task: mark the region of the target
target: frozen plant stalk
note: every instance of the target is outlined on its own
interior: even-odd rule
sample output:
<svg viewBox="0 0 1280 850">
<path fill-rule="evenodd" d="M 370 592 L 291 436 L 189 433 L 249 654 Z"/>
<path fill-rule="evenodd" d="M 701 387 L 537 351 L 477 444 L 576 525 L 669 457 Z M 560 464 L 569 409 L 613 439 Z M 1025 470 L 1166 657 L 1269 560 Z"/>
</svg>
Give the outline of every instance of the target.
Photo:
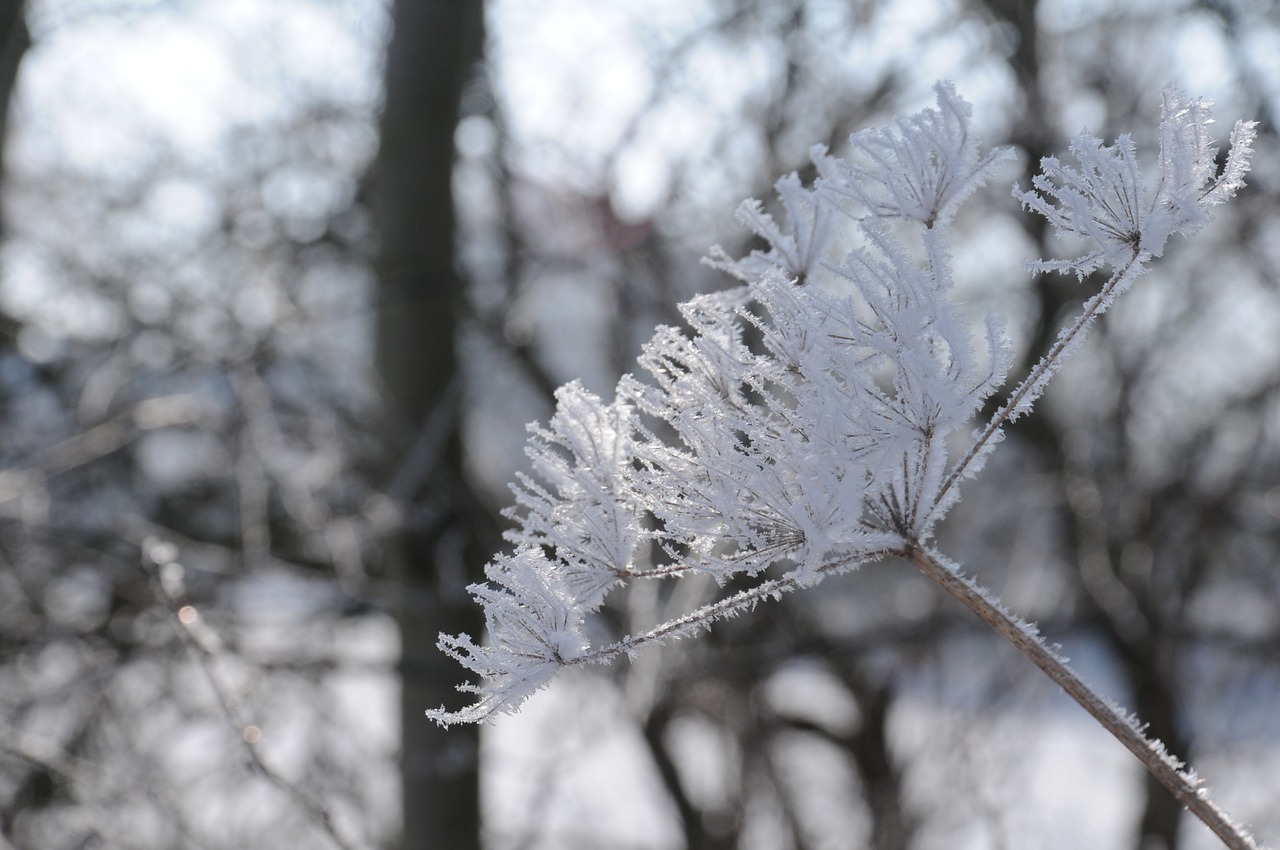
<svg viewBox="0 0 1280 850">
<path fill-rule="evenodd" d="M 1002 320 L 989 316 L 976 328 L 952 300 L 947 234 L 958 207 L 1011 154 L 1006 148 L 983 153 L 970 125 L 971 109 L 948 83 L 938 83 L 934 108 L 852 135 L 847 158 L 813 150 L 820 177 L 810 188 L 790 174 L 775 185 L 787 220 L 778 223 L 754 200 L 742 204 L 738 217 L 772 247 L 736 261 L 714 248 L 711 261 L 742 284 L 680 305 L 687 329 L 660 326 L 638 360 L 646 377 L 623 376 L 610 404 L 573 382 L 557 391 L 557 410 L 546 427 L 531 426 L 532 473 L 515 484 L 513 553 L 496 556 L 472 592 L 485 609 L 489 642 L 442 634 L 439 647 L 478 676 L 470 708 L 427 712 L 441 724 L 482 721 L 515 709 L 563 667 L 608 661 L 657 641 L 689 635 L 774 597 L 889 555 L 907 559 L 1004 635 L 1083 705 L 1233 849 L 1257 846 L 1208 801 L 1198 783 L 1125 715 L 1089 690 L 1035 632 L 930 547 L 933 528 L 958 497 L 959 483 L 977 471 L 1007 422 L 1027 412 L 1092 322 L 1138 277 L 1174 233 L 1191 234 L 1209 222 L 1209 209 L 1235 195 L 1248 168 L 1253 124 L 1237 123 L 1222 173 L 1208 134 L 1209 104 L 1166 89 L 1155 186 L 1144 186 L 1132 141 L 1124 135 L 1111 147 L 1084 133 L 1071 144 L 1074 166 L 1046 157 L 1029 191 L 1014 190 L 1024 206 L 1091 247 L 1081 258 L 1029 263 L 1030 270 L 1087 273 L 1106 267 L 1111 276 L 957 460 L 948 456 L 947 439 L 969 423 L 1004 380 L 1010 357 Z M 700 573 L 724 583 L 744 576 L 751 583 L 679 618 L 602 646 L 589 643 L 583 622 L 619 584 Z"/>
</svg>

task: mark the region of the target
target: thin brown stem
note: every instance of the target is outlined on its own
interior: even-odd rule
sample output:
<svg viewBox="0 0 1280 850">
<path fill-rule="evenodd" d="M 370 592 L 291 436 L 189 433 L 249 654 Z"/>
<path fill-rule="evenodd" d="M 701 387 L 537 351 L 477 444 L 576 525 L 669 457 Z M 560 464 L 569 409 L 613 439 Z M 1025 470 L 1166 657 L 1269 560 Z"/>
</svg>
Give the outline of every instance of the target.
<svg viewBox="0 0 1280 850">
<path fill-rule="evenodd" d="M 918 544 L 909 548 L 905 554 L 909 561 L 1015 646 L 1017 650 L 1032 661 L 1134 755 L 1153 776 L 1172 793 L 1176 799 L 1207 826 L 1231 850 L 1259 850 L 1259 846 L 1244 828 L 1237 824 L 1211 801 L 1207 792 L 1192 772 L 1181 770 L 1178 762 L 1159 741 L 1147 738 L 1136 721 L 1097 694 L 1051 649 L 1037 636 L 1033 628 L 1008 611 L 986 591 L 931 551 Z"/>
</svg>

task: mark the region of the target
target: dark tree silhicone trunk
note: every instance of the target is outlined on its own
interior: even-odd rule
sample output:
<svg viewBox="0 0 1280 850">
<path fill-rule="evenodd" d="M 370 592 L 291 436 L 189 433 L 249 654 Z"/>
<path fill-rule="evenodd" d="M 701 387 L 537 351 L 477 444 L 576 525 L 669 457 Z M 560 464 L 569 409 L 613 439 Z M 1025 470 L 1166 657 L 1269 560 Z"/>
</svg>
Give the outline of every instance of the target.
<svg viewBox="0 0 1280 850">
<path fill-rule="evenodd" d="M 0 0 L 0 152 L 3 152 L 7 134 L 9 105 L 16 83 L 20 64 L 30 45 L 30 34 L 26 24 L 24 0 Z M 0 221 L 0 236 L 3 236 L 3 223 Z"/>
<path fill-rule="evenodd" d="M 8 127 L 8 111 L 21 60 L 30 46 L 30 35 L 25 18 L 25 0 L 0 0 L 0 163 L 2 163 Z M 0 354 L 12 348 L 18 331 L 18 326 L 11 317 L 0 312 Z M 0 239 L 5 234 L 5 223 L 0 218 Z M 0 172 L 0 181 L 5 176 Z"/>
<path fill-rule="evenodd" d="M 434 648 L 438 631 L 479 633 L 484 623 L 465 591 L 473 566 L 468 494 L 462 475 L 452 388 L 457 370 L 454 305 L 461 289 L 454 258 L 454 211 L 450 186 L 460 94 L 483 52 L 482 0 L 399 0 L 394 7 L 392 36 L 387 50 L 385 110 L 381 122 L 381 146 L 370 187 L 378 229 L 377 365 L 387 402 L 388 442 L 405 452 L 429 428 L 445 441 L 437 461 L 414 476 L 404 477 L 405 454 L 392 458 L 386 476 L 401 482 L 397 496 L 414 504 L 413 519 L 388 547 L 386 569 L 400 587 L 398 619 L 402 643 L 402 782 L 404 813 L 403 850 L 479 848 L 477 731 L 469 726 L 444 732 L 425 719 L 425 710 L 455 701 L 461 669 Z"/>
</svg>

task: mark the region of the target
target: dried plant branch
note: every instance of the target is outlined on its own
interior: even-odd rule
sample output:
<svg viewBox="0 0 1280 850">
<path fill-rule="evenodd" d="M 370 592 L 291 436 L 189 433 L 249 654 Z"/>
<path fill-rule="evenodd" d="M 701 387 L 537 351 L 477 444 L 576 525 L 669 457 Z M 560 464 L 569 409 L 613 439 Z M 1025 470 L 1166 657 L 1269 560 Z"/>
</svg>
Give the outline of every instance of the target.
<svg viewBox="0 0 1280 850">
<path fill-rule="evenodd" d="M 936 553 L 916 544 L 904 556 L 925 575 L 957 599 L 1037 666 L 1141 762 L 1145 769 L 1172 793 L 1175 798 L 1206 825 L 1231 850 L 1258 850 L 1259 846 L 1247 831 L 1213 803 L 1201 779 L 1179 762 L 1159 741 L 1146 737 L 1139 720 L 1100 696 L 1071 669 L 1066 661 L 1044 642 L 1036 628 L 1008 610 L 988 591 L 981 587 Z"/>
<path fill-rule="evenodd" d="M 1009 154 L 1001 149 L 984 153 L 970 126 L 970 108 L 946 82 L 936 85 L 936 107 L 853 135 L 845 159 L 815 148 L 813 158 L 822 178 L 810 189 L 792 174 L 775 184 L 786 219 L 778 221 L 757 201 L 742 204 L 738 218 L 771 246 L 737 261 L 714 249 L 711 263 L 745 284 L 736 290 L 696 297 L 680 307 L 687 329 L 660 327 L 638 360 L 646 379 L 624 375 L 610 404 L 573 382 L 557 391 L 557 411 L 546 426 L 532 426 L 528 454 L 534 467 L 515 484 L 513 553 L 496 556 L 471 592 L 485 610 L 488 644 L 464 635 L 441 635 L 438 646 L 480 679 L 461 688 L 477 698 L 469 708 L 427 712 L 439 723 L 478 722 L 515 709 L 564 667 L 606 661 L 659 641 L 687 637 L 765 601 L 891 554 L 901 555 L 969 607 L 1063 687 L 1233 850 L 1257 847 L 1207 796 L 1197 781 L 1129 716 L 1091 691 L 1026 624 L 928 547 L 934 528 L 959 497 L 959 483 L 977 472 L 1009 422 L 1028 412 L 1095 322 L 1163 251 L 1170 235 L 1195 233 L 1242 186 L 1249 164 L 1252 124 L 1238 123 L 1221 173 L 1208 134 L 1209 104 L 1166 89 L 1155 183 L 1145 185 L 1133 142 L 1124 135 L 1110 146 L 1085 133 L 1072 142 L 1073 166 L 1045 157 L 1029 191 L 1014 190 L 1022 205 L 1088 247 L 1079 258 L 1030 261 L 1031 272 L 1112 273 L 956 461 L 948 457 L 949 438 L 972 420 L 1003 381 L 1011 359 L 1002 321 L 993 316 L 977 327 L 953 299 L 947 239 L 956 210 Z M 692 573 L 747 586 L 640 632 L 594 647 L 584 623 L 614 588 L 639 576 L 674 579 Z M 910 250 L 901 240 L 904 230 L 920 239 Z M 666 556 L 650 564 L 649 549 Z"/>
<path fill-rule="evenodd" d="M 1010 394 L 1007 400 L 996 412 L 946 478 L 939 491 L 939 501 L 945 505 L 952 489 L 962 480 L 980 469 L 982 461 L 1000 440 L 1004 426 L 1028 412 L 1041 395 L 1054 374 L 1085 336 L 1092 323 L 1107 310 L 1117 297 L 1132 285 L 1133 280 L 1145 270 L 1143 255 L 1136 248 L 1132 255 L 1113 273 L 1096 294 L 1086 301 L 1080 313 L 1071 324 L 1063 328 L 1054 344 Z"/>
</svg>

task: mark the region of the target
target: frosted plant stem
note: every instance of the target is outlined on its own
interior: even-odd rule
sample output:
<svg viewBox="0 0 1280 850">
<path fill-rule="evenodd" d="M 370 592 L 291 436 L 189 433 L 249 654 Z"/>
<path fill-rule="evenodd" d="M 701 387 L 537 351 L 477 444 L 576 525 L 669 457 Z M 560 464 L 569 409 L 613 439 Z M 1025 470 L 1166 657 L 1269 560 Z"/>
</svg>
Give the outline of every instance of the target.
<svg viewBox="0 0 1280 850">
<path fill-rule="evenodd" d="M 719 600 L 699 607 L 691 612 L 663 623 L 647 632 L 629 636 L 620 641 L 585 652 L 562 663 L 566 666 L 590 663 L 607 663 L 623 655 L 631 656 L 649 644 L 671 639 L 687 637 L 707 629 L 713 623 L 752 609 L 767 599 L 777 599 L 784 593 L 798 589 L 802 584 L 794 577 L 784 577 L 768 580 Z"/>
<path fill-rule="evenodd" d="M 1167 752 L 1161 742 L 1146 737 L 1137 722 L 1097 694 L 1052 650 L 1037 636 L 1032 627 L 1003 607 L 991 594 L 926 548 L 917 544 L 907 550 L 904 556 L 923 573 L 938 584 L 1009 641 L 1078 703 L 1113 736 L 1141 761 L 1145 768 L 1171 792 L 1177 800 L 1204 823 L 1231 850 L 1261 850 L 1250 834 L 1211 801 L 1206 790 L 1190 771 L 1182 771 L 1174 757 Z"/>
<path fill-rule="evenodd" d="M 962 479 L 971 465 L 984 455 L 992 441 L 1006 424 L 1029 410 L 1031 404 L 1040 396 L 1049 380 L 1060 367 L 1067 356 L 1081 340 L 1090 324 L 1107 310 L 1116 297 L 1130 285 L 1134 277 L 1143 271 L 1142 254 L 1135 249 L 1133 256 L 1114 272 L 1098 292 L 1085 303 L 1080 314 L 1071 325 L 1062 330 L 1054 344 L 1016 388 L 980 433 L 974 443 L 948 475 L 935 498 L 935 503 L 945 503 L 944 498 L 950 489 Z"/>
</svg>

